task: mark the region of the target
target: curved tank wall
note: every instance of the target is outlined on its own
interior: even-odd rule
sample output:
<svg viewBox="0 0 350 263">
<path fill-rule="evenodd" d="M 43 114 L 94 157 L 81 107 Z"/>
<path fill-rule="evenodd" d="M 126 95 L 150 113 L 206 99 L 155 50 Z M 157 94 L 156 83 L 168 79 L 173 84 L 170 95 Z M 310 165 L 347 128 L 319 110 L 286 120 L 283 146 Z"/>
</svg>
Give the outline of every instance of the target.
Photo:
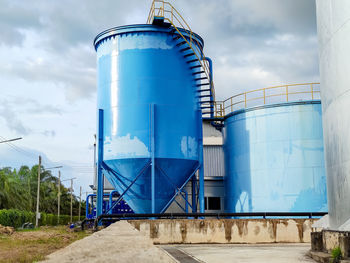
<svg viewBox="0 0 350 263">
<path fill-rule="evenodd" d="M 350 199 L 350 120 L 349 116 L 350 94 L 349 78 L 350 58 L 350 0 L 324 1 L 316 0 L 317 14 L 317 19 L 319 46 L 319 54 L 321 82 L 321 95 L 323 111 L 323 122 L 325 153 L 325 159 L 327 178 L 327 184 L 329 207 L 329 216 L 330 228 L 335 229 L 350 230 L 350 211 L 349 207 Z"/>
<path fill-rule="evenodd" d="M 151 25 L 131 25 L 111 29 L 101 33 L 95 40 L 95 47 L 97 51 L 98 77 L 98 109 L 104 109 L 104 161 L 115 173 L 104 173 L 119 193 L 123 193 L 151 159 L 152 153 L 152 136 L 154 140 L 155 176 L 155 212 L 160 213 L 174 195 L 176 187 L 181 187 L 198 166 L 201 122 L 200 108 L 198 103 L 193 72 L 195 72 L 186 61 L 193 58 L 186 58 L 177 45 L 180 40 L 174 40 L 169 28 L 159 27 Z M 148 167 L 130 188 L 123 198 L 136 213 L 151 213 L 151 167 Z M 202 39 L 197 35 L 198 42 L 203 45 Z"/>
<path fill-rule="evenodd" d="M 237 111 L 227 117 L 223 133 L 224 137 L 225 167 L 225 211 L 230 212 L 319 212 L 327 211 L 326 184 L 323 150 L 322 123 L 322 115 L 320 101 L 287 103 L 268 105 Z"/>
</svg>

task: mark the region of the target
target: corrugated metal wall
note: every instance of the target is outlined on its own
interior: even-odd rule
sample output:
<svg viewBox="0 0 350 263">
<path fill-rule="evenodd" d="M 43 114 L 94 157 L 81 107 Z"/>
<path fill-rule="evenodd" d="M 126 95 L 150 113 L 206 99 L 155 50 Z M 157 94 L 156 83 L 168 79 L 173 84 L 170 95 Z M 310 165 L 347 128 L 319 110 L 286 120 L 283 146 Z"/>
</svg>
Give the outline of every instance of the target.
<svg viewBox="0 0 350 263">
<path fill-rule="evenodd" d="M 212 145 L 204 145 L 203 149 L 204 169 L 205 176 L 208 177 L 218 176 L 223 177 L 224 175 L 224 155 L 223 148 L 222 146 Z"/>
</svg>

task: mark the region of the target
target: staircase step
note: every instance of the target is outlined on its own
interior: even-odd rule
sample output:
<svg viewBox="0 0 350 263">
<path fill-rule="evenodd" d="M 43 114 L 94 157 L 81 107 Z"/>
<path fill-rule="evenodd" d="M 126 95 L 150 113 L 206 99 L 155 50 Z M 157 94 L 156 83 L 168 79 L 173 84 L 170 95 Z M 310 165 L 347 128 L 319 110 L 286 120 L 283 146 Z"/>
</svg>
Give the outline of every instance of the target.
<svg viewBox="0 0 350 263">
<path fill-rule="evenodd" d="M 192 73 L 192 75 L 195 75 L 205 73 L 205 71 L 200 71 Z"/>
<path fill-rule="evenodd" d="M 176 40 L 181 38 L 181 35 L 175 35 L 177 36 L 173 37 L 173 40 Z"/>
<path fill-rule="evenodd" d="M 182 45 L 188 43 L 186 41 L 182 41 L 177 44 L 175 45 L 178 47 Z"/>
<path fill-rule="evenodd" d="M 186 58 L 187 57 L 194 56 L 196 54 L 192 52 L 183 56 Z"/>
<path fill-rule="evenodd" d="M 200 89 L 202 90 L 197 90 L 197 92 L 207 92 L 212 90 L 210 89 Z"/>
<path fill-rule="evenodd" d="M 202 67 L 202 65 L 198 65 L 190 67 L 190 69 L 192 69 Z"/>
<path fill-rule="evenodd" d="M 202 95 L 196 97 L 198 98 L 211 97 L 212 97 L 211 93 L 210 95 Z"/>
<path fill-rule="evenodd" d="M 215 107 L 211 106 L 204 106 L 206 107 L 201 107 L 201 109 L 209 109 L 207 108 L 213 109 Z"/>
<path fill-rule="evenodd" d="M 187 50 L 190 50 L 192 48 L 190 47 L 186 47 L 182 49 L 179 51 L 183 52 Z"/>
<path fill-rule="evenodd" d="M 195 82 L 196 81 L 207 79 L 207 77 L 202 77 L 198 78 L 195 78 Z"/>
<path fill-rule="evenodd" d="M 199 83 L 201 84 L 196 84 L 196 86 L 203 86 L 210 85 L 210 83 Z"/>
<path fill-rule="evenodd" d="M 187 64 L 194 62 L 199 62 L 198 59 L 195 59 L 187 61 Z"/>
</svg>

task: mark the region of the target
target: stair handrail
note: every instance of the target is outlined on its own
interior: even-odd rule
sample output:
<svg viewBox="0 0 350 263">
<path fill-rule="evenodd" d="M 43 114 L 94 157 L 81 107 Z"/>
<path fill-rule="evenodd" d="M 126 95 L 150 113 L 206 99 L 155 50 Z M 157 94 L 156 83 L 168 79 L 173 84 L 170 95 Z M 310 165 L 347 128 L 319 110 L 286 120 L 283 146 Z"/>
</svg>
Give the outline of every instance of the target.
<svg viewBox="0 0 350 263">
<path fill-rule="evenodd" d="M 172 25 L 177 32 L 186 42 L 193 52 L 204 70 L 206 76 L 209 81 L 210 88 L 213 101 L 207 102 L 211 106 L 213 106 L 213 112 L 215 109 L 215 92 L 214 83 L 212 79 L 210 74 L 210 70 L 208 64 L 201 58 L 205 58 L 205 56 L 201 45 L 198 40 L 194 37 L 194 33 L 188 24 L 182 16 L 171 3 L 161 0 L 153 0 L 150 11 L 148 16 L 147 23 L 150 24 L 152 23 L 155 16 L 158 16 L 162 17 Z M 181 27 L 189 32 L 190 41 L 183 35 L 175 24 L 174 19 L 179 23 Z M 200 57 L 196 51 L 192 46 L 192 41 L 195 41 L 197 49 L 201 52 Z M 171 19 L 165 16 L 167 12 L 171 14 Z M 161 5 L 160 7 L 156 7 L 156 3 L 160 3 Z M 156 15 L 155 14 L 158 9 L 158 14 Z M 170 10 L 166 8 L 170 6 Z M 176 16 L 178 15 L 181 20 Z M 214 115 L 216 115 L 216 113 L 214 111 Z"/>
</svg>

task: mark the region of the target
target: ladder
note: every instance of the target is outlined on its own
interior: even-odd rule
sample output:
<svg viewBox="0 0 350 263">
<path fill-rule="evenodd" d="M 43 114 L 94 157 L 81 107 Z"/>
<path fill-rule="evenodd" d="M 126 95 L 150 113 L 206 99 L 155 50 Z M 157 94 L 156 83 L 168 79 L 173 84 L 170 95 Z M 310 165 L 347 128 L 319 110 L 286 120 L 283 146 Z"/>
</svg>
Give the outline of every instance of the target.
<svg viewBox="0 0 350 263">
<path fill-rule="evenodd" d="M 215 101 L 215 90 L 212 76 L 211 61 L 205 57 L 202 47 L 189 26 L 178 11 L 168 2 L 161 0 L 153 0 L 147 21 L 147 24 L 151 24 L 159 26 L 168 27 L 176 46 L 183 55 L 183 57 L 191 70 L 193 70 L 192 76 L 194 81 L 198 100 L 202 114 L 202 119 L 212 119 L 218 115 L 221 117 L 220 110 L 218 111 Z M 185 29 L 187 32 L 186 37 L 185 35 L 179 28 Z"/>
</svg>

